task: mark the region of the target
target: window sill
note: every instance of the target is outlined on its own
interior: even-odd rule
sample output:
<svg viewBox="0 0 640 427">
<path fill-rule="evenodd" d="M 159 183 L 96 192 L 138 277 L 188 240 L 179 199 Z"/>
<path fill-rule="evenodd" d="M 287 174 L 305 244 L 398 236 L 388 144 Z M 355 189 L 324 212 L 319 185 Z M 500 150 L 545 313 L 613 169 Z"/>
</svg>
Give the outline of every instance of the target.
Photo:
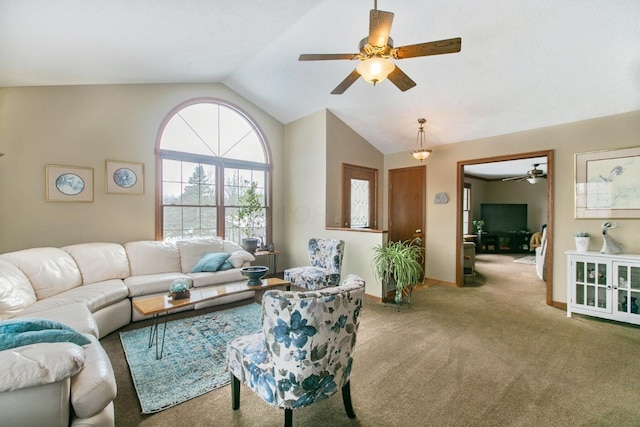
<svg viewBox="0 0 640 427">
<path fill-rule="evenodd" d="M 331 230 L 346 231 L 357 232 L 378 233 L 385 233 L 389 232 L 387 230 L 383 230 L 367 228 L 358 228 L 338 227 L 325 227 L 326 230 Z"/>
</svg>

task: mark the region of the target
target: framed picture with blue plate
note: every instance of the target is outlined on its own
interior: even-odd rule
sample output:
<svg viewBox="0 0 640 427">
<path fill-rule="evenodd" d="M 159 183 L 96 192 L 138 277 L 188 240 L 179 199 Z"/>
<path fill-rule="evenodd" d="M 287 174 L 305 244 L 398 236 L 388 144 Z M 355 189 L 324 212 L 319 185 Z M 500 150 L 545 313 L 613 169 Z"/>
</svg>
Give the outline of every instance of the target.
<svg viewBox="0 0 640 427">
<path fill-rule="evenodd" d="M 85 167 L 47 164 L 45 172 L 45 193 L 47 202 L 93 202 L 93 168 Z"/>
<path fill-rule="evenodd" d="M 144 163 L 107 160 L 105 162 L 105 189 L 106 193 L 112 193 L 136 195 L 140 195 L 144 194 Z"/>
</svg>

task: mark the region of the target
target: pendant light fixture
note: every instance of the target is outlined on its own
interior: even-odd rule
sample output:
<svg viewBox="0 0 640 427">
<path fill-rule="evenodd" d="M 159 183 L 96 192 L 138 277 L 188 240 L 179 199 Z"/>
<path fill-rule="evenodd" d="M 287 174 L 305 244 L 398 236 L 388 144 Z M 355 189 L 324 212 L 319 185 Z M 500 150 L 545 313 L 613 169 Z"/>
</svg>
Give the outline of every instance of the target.
<svg viewBox="0 0 640 427">
<path fill-rule="evenodd" d="M 420 126 L 417 134 L 416 147 L 411 153 L 414 158 L 418 160 L 422 161 L 430 157 L 432 150 L 426 147 L 424 127 L 424 123 L 426 123 L 426 119 L 422 118 L 418 118 L 418 122 Z"/>
<path fill-rule="evenodd" d="M 374 86 L 379 83 L 385 80 L 391 72 L 395 69 L 395 65 L 388 59 L 376 56 L 360 62 L 356 67 L 356 69 L 366 82 L 373 84 Z"/>
</svg>

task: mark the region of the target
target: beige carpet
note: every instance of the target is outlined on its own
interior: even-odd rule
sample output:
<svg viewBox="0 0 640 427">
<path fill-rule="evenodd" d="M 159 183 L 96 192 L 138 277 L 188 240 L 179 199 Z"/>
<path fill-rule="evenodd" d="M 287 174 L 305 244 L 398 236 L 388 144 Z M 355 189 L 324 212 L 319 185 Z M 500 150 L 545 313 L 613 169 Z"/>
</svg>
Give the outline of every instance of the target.
<svg viewBox="0 0 640 427">
<path fill-rule="evenodd" d="M 545 284 L 536 277 L 534 266 L 514 263 L 512 255 L 483 255 L 477 257 L 475 282 L 462 288 L 431 286 L 414 292 L 410 309 L 404 304 L 398 314 L 394 307 L 367 301 L 363 310 L 352 375 L 352 396 L 357 418 L 350 421 L 346 416 L 339 393 L 313 406 L 294 411 L 293 422 L 298 426 L 640 426 L 640 328 L 579 316 L 568 319 L 565 312 L 545 305 Z M 229 386 L 214 391 L 157 414 L 142 416 L 117 334 L 111 334 L 102 341 L 112 360 L 118 381 L 118 396 L 115 402 L 117 426 L 281 426 L 284 413 L 265 404 L 246 388 L 242 389 L 240 411 L 232 411 Z M 143 326 L 139 322 L 126 328 Z"/>
</svg>

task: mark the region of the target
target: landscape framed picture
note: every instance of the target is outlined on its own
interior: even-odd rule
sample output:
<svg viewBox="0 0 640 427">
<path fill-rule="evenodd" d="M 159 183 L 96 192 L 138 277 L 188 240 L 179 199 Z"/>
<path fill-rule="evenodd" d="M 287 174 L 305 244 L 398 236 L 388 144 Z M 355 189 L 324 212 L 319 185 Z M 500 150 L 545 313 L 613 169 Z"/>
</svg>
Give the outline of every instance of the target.
<svg viewBox="0 0 640 427">
<path fill-rule="evenodd" d="M 575 154 L 575 218 L 640 218 L 640 147 L 631 147 L 618 149 L 581 153 Z"/>
<path fill-rule="evenodd" d="M 45 181 L 46 202 L 93 202 L 93 168 L 85 167 L 47 164 L 45 169 L 46 183 Z"/>
<path fill-rule="evenodd" d="M 137 195 L 144 194 L 144 163 L 119 161 L 109 160 L 105 160 L 105 189 L 106 193 L 115 193 Z"/>
</svg>

